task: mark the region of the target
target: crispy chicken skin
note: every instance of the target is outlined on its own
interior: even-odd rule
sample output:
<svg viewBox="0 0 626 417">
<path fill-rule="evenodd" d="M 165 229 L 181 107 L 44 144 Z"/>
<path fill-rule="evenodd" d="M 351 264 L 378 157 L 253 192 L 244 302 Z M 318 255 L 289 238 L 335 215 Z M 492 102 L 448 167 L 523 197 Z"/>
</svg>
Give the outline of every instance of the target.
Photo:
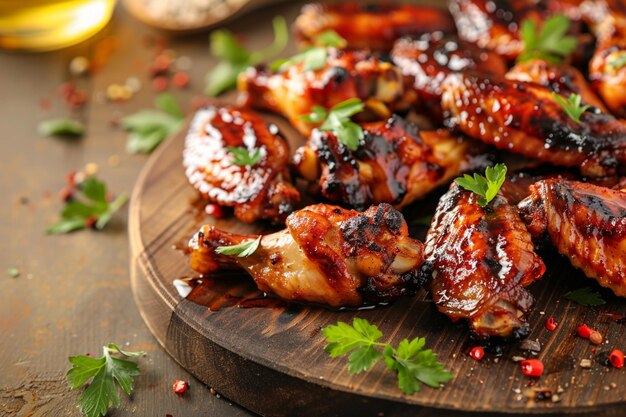
<svg viewBox="0 0 626 417">
<path fill-rule="evenodd" d="M 441 119 L 441 85 L 443 81 L 449 74 L 460 71 L 474 70 L 483 74 L 496 75 L 504 75 L 507 70 L 506 62 L 496 53 L 482 49 L 471 43 L 460 40 L 454 36 L 444 36 L 439 31 L 431 34 L 427 34 L 417 39 L 402 38 L 395 43 L 391 53 L 392 60 L 399 68 L 417 94 L 417 103 L 419 110 Z"/>
<path fill-rule="evenodd" d="M 547 236 L 561 254 L 569 258 L 574 266 L 581 269 L 588 277 L 595 279 L 603 286 L 609 288 L 618 296 L 626 297 L 626 192 L 585 183 L 561 179 L 550 179 L 538 182 L 531 187 L 531 195 L 519 204 L 520 213 L 533 237 L 537 238 Z"/>
<path fill-rule="evenodd" d="M 288 145 L 275 126 L 266 124 L 264 120 L 251 111 L 233 107 L 219 107 L 211 106 L 199 110 L 192 121 L 186 138 L 183 154 L 183 163 L 188 180 L 205 200 L 225 206 L 234 207 L 234 214 L 239 220 L 248 223 L 263 219 L 276 223 L 282 223 L 293 210 L 300 198 L 299 193 L 290 182 Z M 239 166 L 233 162 L 234 158 L 226 147 L 245 147 L 252 154 L 258 149 L 261 155 L 260 160 L 253 166 Z"/>
<path fill-rule="evenodd" d="M 553 64 L 541 59 L 531 59 L 517 64 L 507 72 L 505 77 L 510 80 L 525 82 L 533 82 L 548 88 L 552 91 L 567 97 L 571 94 L 580 94 L 584 103 L 595 107 L 606 113 L 607 110 L 603 103 L 596 95 L 590 87 L 582 74 L 575 67 L 565 64 Z"/>
<path fill-rule="evenodd" d="M 333 30 L 346 40 L 349 48 L 389 51 L 395 40 L 403 36 L 409 36 L 416 37 L 422 34 L 437 31 L 442 31 L 446 33 L 455 33 L 455 28 L 451 16 L 446 11 L 439 8 L 414 5 L 394 5 L 390 4 L 374 5 L 367 5 L 360 2 L 349 2 L 323 5 L 318 3 L 308 4 L 304 6 L 293 27 L 294 32 L 302 46 L 311 45 L 317 36 L 325 31 Z"/>
<path fill-rule="evenodd" d="M 504 149 L 559 166 L 579 167 L 583 174 L 592 177 L 616 175 L 626 169 L 626 123 L 593 107 L 582 114 L 580 124 L 571 119 L 560 104 L 555 101 L 548 88 L 532 83 L 525 83 L 494 77 L 487 77 L 477 74 L 468 73 L 448 75 L 443 85 L 442 106 L 445 113 L 447 125 L 458 129 L 469 136 Z"/>
<path fill-rule="evenodd" d="M 319 194 L 329 201 L 363 211 L 372 204 L 387 203 L 402 207 L 425 196 L 434 189 L 449 182 L 464 172 L 481 168 L 489 162 L 484 152 L 486 146 L 455 135 L 444 129 L 433 131 L 421 131 L 414 125 L 395 114 L 385 122 L 363 123 L 365 138 L 357 150 L 352 151 L 339 142 L 331 132 L 314 130 L 305 146 L 298 149 L 293 159 L 296 171 L 311 184 L 313 193 Z"/>
<path fill-rule="evenodd" d="M 430 288 L 435 302 L 439 310 L 453 320 L 467 319 L 474 333 L 480 337 L 523 337 L 529 332 L 525 317 L 534 302 L 532 295 L 524 288 L 542 276 L 546 267 L 534 250 L 530 235 L 513 207 L 500 194 L 483 209 L 476 203 L 476 195 L 453 184 L 451 188 L 440 200 L 425 243 L 426 270 L 431 275 Z"/>
<path fill-rule="evenodd" d="M 301 119 L 302 115 L 309 114 L 314 104 L 328 108 L 352 98 L 360 98 L 366 105 L 367 111 L 358 115 L 364 119 L 383 120 L 390 116 L 392 112 L 408 108 L 414 99 L 413 93 L 407 94 L 404 88 L 402 75 L 398 69 L 390 63 L 382 60 L 378 56 L 367 51 L 345 51 L 329 48 L 326 66 L 316 70 L 304 70 L 304 63 L 292 65 L 285 69 L 275 72 L 263 67 L 251 67 L 239 76 L 238 86 L 243 104 L 254 107 L 269 110 L 283 115 L 305 136 L 309 135 L 314 125 Z"/>
<path fill-rule="evenodd" d="M 255 252 L 246 257 L 231 256 L 216 254 L 215 247 L 233 245 L 259 237 L 255 235 L 238 235 L 222 231 L 210 226 L 203 226 L 190 242 L 192 268 L 199 273 L 205 274 L 227 267 L 244 269 L 251 275 L 260 290 L 270 293 L 285 300 L 323 304 L 332 307 L 357 307 L 364 304 L 391 300 L 401 295 L 414 292 L 419 284 L 418 270 L 423 261 L 423 244 L 408 237 L 408 229 L 402 214 L 386 203 L 373 207 L 362 213 L 330 205 L 318 204 L 293 213 L 286 219 L 286 229 L 272 234 L 262 236 L 259 246 Z"/>
</svg>

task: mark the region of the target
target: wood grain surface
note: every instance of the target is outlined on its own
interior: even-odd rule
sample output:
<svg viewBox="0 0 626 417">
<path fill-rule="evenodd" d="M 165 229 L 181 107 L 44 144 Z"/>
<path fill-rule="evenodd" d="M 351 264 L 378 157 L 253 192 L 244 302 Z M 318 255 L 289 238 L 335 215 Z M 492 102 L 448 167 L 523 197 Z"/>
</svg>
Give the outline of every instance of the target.
<svg viewBox="0 0 626 417">
<path fill-rule="evenodd" d="M 542 252 L 549 271 L 540 282 L 529 287 L 538 301 L 529 318 L 532 330 L 528 339 L 539 342 L 542 348 L 537 357 L 544 361 L 546 370 L 542 378 L 536 381 L 524 376 L 512 356 L 536 357 L 515 344 L 504 346 L 501 357 L 490 353 L 479 363 L 466 354 L 472 346 L 465 324 L 455 325 L 437 311 L 424 289 L 414 297 L 401 299 L 391 305 L 366 311 L 333 311 L 318 307 L 278 305 L 245 308 L 223 301 L 246 293 L 246 277 L 218 276 L 205 278 L 213 286 L 195 303 L 180 297 L 172 283 L 177 278 L 194 276 L 181 249 L 202 223 L 216 224 L 220 228 L 244 233 L 258 231 L 258 226 L 244 225 L 231 218 L 216 220 L 210 216 L 200 217 L 190 203 L 194 200 L 194 190 L 187 184 L 181 163 L 184 130 L 158 150 L 139 177 L 130 208 L 130 236 L 133 259 L 133 287 L 142 315 L 159 341 L 186 369 L 236 402 L 265 416 L 338 416 L 343 415 L 382 416 L 481 415 L 544 415 L 548 414 L 623 415 L 626 404 L 626 373 L 599 364 L 602 357 L 614 348 L 622 348 L 626 339 L 626 326 L 604 317 L 600 313 L 626 314 L 626 303 L 604 290 L 570 266 L 567 260 L 547 249 Z M 366 318 L 380 328 L 386 340 L 396 344 L 403 338 L 422 336 L 456 377 L 443 388 L 436 390 L 425 387 L 413 396 L 402 395 L 393 376 L 379 363 L 369 373 L 352 376 L 347 372 L 345 359 L 330 359 L 323 349 L 325 341 L 319 330 L 340 320 L 350 322 L 354 316 Z M 601 291 L 608 304 L 596 308 L 584 307 L 562 298 L 566 292 L 587 285 Z M 597 347 L 576 335 L 576 329 L 583 322 L 603 333 L 605 342 Z M 284 121 L 273 115 L 264 116 L 284 130 L 293 148 L 304 140 Z M 550 332 L 543 326 L 548 316 L 560 323 L 556 331 Z M 591 359 L 593 367 L 584 370 L 580 365 L 581 359 Z M 555 395 L 554 399 L 536 400 L 547 392 Z"/>
</svg>

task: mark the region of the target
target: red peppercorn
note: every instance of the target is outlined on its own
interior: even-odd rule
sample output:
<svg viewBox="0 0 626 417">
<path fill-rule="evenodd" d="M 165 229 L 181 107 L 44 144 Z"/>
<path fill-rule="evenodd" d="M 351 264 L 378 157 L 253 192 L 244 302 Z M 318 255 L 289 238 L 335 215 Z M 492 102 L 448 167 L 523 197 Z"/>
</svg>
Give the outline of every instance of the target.
<svg viewBox="0 0 626 417">
<path fill-rule="evenodd" d="M 522 372 L 527 376 L 535 377 L 539 377 L 542 375 L 544 368 L 542 361 L 537 359 L 530 359 L 528 360 L 524 360 L 520 362 Z"/>
<path fill-rule="evenodd" d="M 59 87 L 59 93 L 64 99 L 68 99 L 75 91 L 75 88 L 73 84 L 69 82 L 68 82 L 61 84 Z"/>
<path fill-rule="evenodd" d="M 602 343 L 603 339 L 602 334 L 597 331 L 593 330 L 589 337 L 590 342 L 594 344 L 598 345 Z"/>
<path fill-rule="evenodd" d="M 66 189 L 61 190 L 60 196 L 62 201 L 65 202 L 67 202 L 73 199 L 73 190 L 68 188 L 64 188 Z"/>
<path fill-rule="evenodd" d="M 154 91 L 159 92 L 165 91 L 168 87 L 169 82 L 167 78 L 163 76 L 158 76 L 153 79 L 152 83 L 152 87 Z"/>
<path fill-rule="evenodd" d="M 589 338 L 594 330 L 590 328 L 585 324 L 581 324 L 577 329 L 577 332 L 580 337 L 587 339 L 589 339 Z"/>
<path fill-rule="evenodd" d="M 173 386 L 173 391 L 177 394 L 181 395 L 185 393 L 187 391 L 188 387 L 188 386 L 187 382 L 180 380 L 175 380 Z"/>
<path fill-rule="evenodd" d="M 553 317 L 549 317 L 546 322 L 545 325 L 546 329 L 550 331 L 554 331 L 558 325 L 558 323 L 556 323 Z"/>
<path fill-rule="evenodd" d="M 94 227 L 97 221 L 97 218 L 94 216 L 90 216 L 86 218 L 84 222 L 85 226 L 89 228 Z"/>
<path fill-rule="evenodd" d="M 205 208 L 205 212 L 210 215 L 211 215 L 217 219 L 222 219 L 224 216 L 224 212 L 222 208 L 222 207 L 217 204 L 207 204 Z"/>
<path fill-rule="evenodd" d="M 469 353 L 469 356 L 473 358 L 474 360 L 479 361 L 484 357 L 485 351 L 484 353 L 484 348 L 481 346 L 475 346 L 477 347 L 473 347 Z"/>
<path fill-rule="evenodd" d="M 73 188 L 76 184 L 75 178 L 76 176 L 76 171 L 72 170 L 71 172 L 70 170 L 66 176 L 66 182 L 69 187 Z"/>
<path fill-rule="evenodd" d="M 175 87 L 181 89 L 186 87 L 189 83 L 190 78 L 187 72 L 176 72 L 172 77 L 172 82 Z"/>
<path fill-rule="evenodd" d="M 624 367 L 624 355 L 622 351 L 617 349 L 616 349 L 611 352 L 609 356 L 609 360 L 612 366 L 619 369 Z"/>
</svg>

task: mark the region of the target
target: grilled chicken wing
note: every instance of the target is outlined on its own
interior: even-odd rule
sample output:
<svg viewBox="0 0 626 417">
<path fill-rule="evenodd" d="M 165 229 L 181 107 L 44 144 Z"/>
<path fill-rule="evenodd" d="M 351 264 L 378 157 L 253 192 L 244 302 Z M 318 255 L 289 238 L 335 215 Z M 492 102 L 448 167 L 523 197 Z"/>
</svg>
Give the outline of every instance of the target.
<svg viewBox="0 0 626 417">
<path fill-rule="evenodd" d="M 326 66 L 316 70 L 305 70 L 305 63 L 297 63 L 275 73 L 263 67 L 252 67 L 240 75 L 238 81 L 238 88 L 242 93 L 243 102 L 247 105 L 280 113 L 287 117 L 290 121 L 303 135 L 308 136 L 314 125 L 301 119 L 302 115 L 309 114 L 314 105 L 329 108 L 350 98 L 360 98 L 366 105 L 366 112 L 358 116 L 367 119 L 379 120 L 388 118 L 394 111 L 408 108 L 414 99 L 414 94 L 405 91 L 401 72 L 390 63 L 382 60 L 376 55 L 366 51 L 346 51 L 329 48 Z"/>
<path fill-rule="evenodd" d="M 497 54 L 480 48 L 473 44 L 465 41 L 459 41 L 455 36 L 445 36 L 440 33 L 425 34 L 418 39 L 403 38 L 395 42 L 391 55 L 393 61 L 400 69 L 417 93 L 417 103 L 420 110 L 441 119 L 441 85 L 443 81 L 449 74 L 460 71 L 473 70 L 484 74 L 495 75 L 504 75 L 507 70 L 506 62 Z"/>
<path fill-rule="evenodd" d="M 313 185 L 312 191 L 333 202 L 362 211 L 371 204 L 388 203 L 401 207 L 423 197 L 436 188 L 447 183 L 463 172 L 480 168 L 488 164 L 488 156 L 483 154 L 486 146 L 461 137 L 454 137 L 448 130 L 420 131 L 415 125 L 394 114 L 388 121 L 363 124 L 364 140 L 356 151 L 352 151 L 339 142 L 331 132 L 314 130 L 306 145 L 298 149 L 294 157 L 294 164 L 298 173 Z"/>
<path fill-rule="evenodd" d="M 608 112 L 602 102 L 591 89 L 584 77 L 576 68 L 566 64 L 553 64 L 541 59 L 532 59 L 518 63 L 506 73 L 505 77 L 510 80 L 525 82 L 533 82 L 548 88 L 553 91 L 566 97 L 572 94 L 580 94 L 584 103 L 595 107 L 604 112 Z"/>
<path fill-rule="evenodd" d="M 484 209 L 476 203 L 477 196 L 453 184 L 450 190 L 441 198 L 427 237 L 425 246 L 426 270 L 432 272 L 430 286 L 434 300 L 439 310 L 453 320 L 468 319 L 474 333 L 481 337 L 496 336 L 525 336 L 529 331 L 524 317 L 534 302 L 532 295 L 524 288 L 542 276 L 546 267 L 534 250 L 530 235 L 515 210 L 500 194 Z"/>
<path fill-rule="evenodd" d="M 574 266 L 580 268 L 588 277 L 596 279 L 602 286 L 610 288 L 617 296 L 626 297 L 626 193 L 586 183 L 561 179 L 551 179 L 538 182 L 531 187 L 531 195 L 519 204 L 520 213 L 533 237 L 548 236 L 560 253 L 568 257 Z"/>
<path fill-rule="evenodd" d="M 249 223 L 262 219 L 270 220 L 275 223 L 282 223 L 299 201 L 300 195 L 290 182 L 288 145 L 276 126 L 267 124 L 257 115 L 251 111 L 233 107 L 219 107 L 211 106 L 199 110 L 192 121 L 185 142 L 183 162 L 188 180 L 205 200 L 225 206 L 234 207 L 234 215 L 243 222 Z M 252 165 L 236 165 L 234 155 L 228 147 L 239 148 L 249 155 L 258 155 L 259 159 Z"/>
<path fill-rule="evenodd" d="M 581 173 L 593 177 L 614 175 L 626 169 L 626 123 L 593 107 L 582 114 L 580 124 L 571 119 L 560 104 L 554 100 L 549 89 L 533 83 L 524 83 L 494 77 L 490 78 L 476 74 L 452 74 L 445 79 L 443 86 L 442 104 L 448 126 L 457 128 L 469 136 L 504 149 L 559 166 L 580 167 Z"/>
<path fill-rule="evenodd" d="M 243 257 L 220 255 L 215 252 L 215 247 L 239 244 L 259 237 L 232 234 L 218 230 L 211 226 L 203 226 L 190 242 L 192 269 L 204 274 L 228 267 L 242 268 L 250 274 L 260 289 L 286 300 L 324 304 L 333 307 L 347 306 L 356 307 L 363 304 L 391 300 L 403 294 L 413 292 L 418 285 L 418 270 L 423 260 L 423 244 L 408 237 L 408 230 L 402 214 L 386 203 L 372 207 L 362 213 L 333 206 L 320 204 L 292 213 L 286 220 L 286 229 L 276 233 L 262 236 L 259 246 L 250 256 Z"/>
<path fill-rule="evenodd" d="M 444 10 L 438 8 L 414 5 L 367 5 L 355 2 L 322 5 L 317 3 L 305 5 L 294 24 L 294 31 L 301 44 L 306 46 L 312 44 L 317 36 L 328 30 L 333 30 L 346 40 L 349 48 L 362 49 L 371 49 L 389 51 L 395 40 L 403 36 L 409 36 L 416 37 L 423 34 L 438 31 L 449 33 L 455 33 L 454 23 L 450 15 Z"/>
</svg>

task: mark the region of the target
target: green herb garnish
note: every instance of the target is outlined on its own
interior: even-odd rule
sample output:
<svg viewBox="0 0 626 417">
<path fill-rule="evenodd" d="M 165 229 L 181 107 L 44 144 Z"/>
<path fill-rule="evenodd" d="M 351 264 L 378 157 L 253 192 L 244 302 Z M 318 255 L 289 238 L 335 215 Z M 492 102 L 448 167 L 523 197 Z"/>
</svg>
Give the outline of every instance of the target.
<svg viewBox="0 0 626 417">
<path fill-rule="evenodd" d="M 288 59 L 283 59 L 277 60 L 270 64 L 270 69 L 275 71 L 280 70 L 286 67 L 303 63 L 303 71 L 316 70 L 321 68 L 326 65 L 328 54 L 328 47 L 334 47 L 341 48 L 347 46 L 347 41 L 334 31 L 329 30 L 319 34 L 313 41 L 315 46 L 307 48 L 300 53 Z"/>
<path fill-rule="evenodd" d="M 504 182 L 506 177 L 507 169 L 506 165 L 501 163 L 491 167 L 487 167 L 485 171 L 485 176 L 475 173 L 471 176 L 467 174 L 454 180 L 458 185 L 467 190 L 473 192 L 479 196 L 477 202 L 481 207 L 485 207 L 497 194 Z"/>
<path fill-rule="evenodd" d="M 245 147 L 241 146 L 239 147 L 226 147 L 227 150 L 232 154 L 233 158 L 233 163 L 239 166 L 249 166 L 251 167 L 257 164 L 261 159 L 262 154 L 260 148 L 256 148 L 252 151 L 250 151 Z"/>
<path fill-rule="evenodd" d="M 534 20 L 528 19 L 524 20 L 521 24 L 520 31 L 520 35 L 524 45 L 523 53 L 516 60 L 520 62 L 535 58 L 543 59 L 553 63 L 559 63 L 565 57 L 572 53 L 576 47 L 578 40 L 574 37 L 566 35 L 570 25 L 570 21 L 565 15 L 557 14 L 546 20 L 539 31 Z"/>
<path fill-rule="evenodd" d="M 558 94 L 552 91 L 552 96 L 555 101 L 560 104 L 570 118 L 577 123 L 581 122 L 580 118 L 583 113 L 591 106 L 588 105 L 582 105 L 582 97 L 577 94 L 570 94 L 567 100 Z"/>
<path fill-rule="evenodd" d="M 135 362 L 110 356 L 116 354 L 127 357 L 135 357 L 146 354 L 142 351 L 130 352 L 124 351 L 114 344 L 103 346 L 103 356 L 98 358 L 82 355 L 68 357 L 73 367 L 65 374 L 71 389 L 76 389 L 87 383 L 91 379 L 90 383 L 78 400 L 78 406 L 87 417 L 98 417 L 105 416 L 111 407 L 119 408 L 120 398 L 115 384 L 115 380 L 125 393 L 130 396 L 133 390 L 134 377 L 140 374 L 138 366 Z"/>
<path fill-rule="evenodd" d="M 584 287 L 568 292 L 564 296 L 565 298 L 572 301 L 584 306 L 597 306 L 606 304 L 605 300 L 603 300 L 601 294 L 597 292 L 593 291 L 591 287 Z"/>
<path fill-rule="evenodd" d="M 436 355 L 429 349 L 424 349 L 425 343 L 425 338 L 403 339 L 395 349 L 388 343 L 377 342 L 383 336 L 379 329 L 364 319 L 354 317 L 352 325 L 342 322 L 325 327 L 322 331 L 328 343 L 325 347 L 325 351 L 333 358 L 345 355 L 352 351 L 348 359 L 348 371 L 354 375 L 370 369 L 382 358 L 388 369 L 395 371 L 397 375 L 399 388 L 406 394 L 412 394 L 419 391 L 422 383 L 434 388 L 439 388 L 441 384 L 451 380 L 453 375 L 445 369 L 443 364 L 439 362 Z"/>
<path fill-rule="evenodd" d="M 210 36 L 210 46 L 212 55 L 220 60 L 206 76 L 206 86 L 205 93 L 211 96 L 216 96 L 235 87 L 238 75 L 250 66 L 256 65 L 263 61 L 270 59 L 279 53 L 286 47 L 288 40 L 288 30 L 286 21 L 282 16 L 278 16 L 273 19 L 274 35 L 274 40 L 272 45 L 260 51 L 253 52 L 243 46 L 233 33 L 225 29 L 221 29 L 213 31 Z"/>
<path fill-rule="evenodd" d="M 320 46 L 333 47 L 341 49 L 347 47 L 347 41 L 342 37 L 334 30 L 326 30 L 315 37 L 314 41 L 315 45 Z"/>
<path fill-rule="evenodd" d="M 351 121 L 350 117 L 364 110 L 364 104 L 359 98 L 353 98 L 342 102 L 334 106 L 329 110 L 317 105 L 312 107 L 310 114 L 301 116 L 302 120 L 312 123 L 322 123 L 319 127 L 320 130 L 328 131 L 334 134 L 341 143 L 351 150 L 356 150 L 364 137 L 364 133 L 361 126 Z"/>
<path fill-rule="evenodd" d="M 215 253 L 225 255 L 235 255 L 239 257 L 245 257 L 249 256 L 254 253 L 257 249 L 259 245 L 261 240 L 261 235 L 256 239 L 247 241 L 236 245 L 228 246 L 220 246 L 215 248 Z"/>
<path fill-rule="evenodd" d="M 41 122 L 38 127 L 38 130 L 41 135 L 48 136 L 83 136 L 85 132 L 85 126 L 81 122 L 66 118 L 58 118 Z"/>
<path fill-rule="evenodd" d="M 10 267 L 9 269 L 8 267 L 7 273 L 10 277 L 15 278 L 19 277 L 20 273 L 19 269 L 16 267 Z"/>
<path fill-rule="evenodd" d="M 61 220 L 51 226 L 47 230 L 47 234 L 61 234 L 83 229 L 93 224 L 98 229 L 103 229 L 112 217 L 128 200 L 128 193 L 123 193 L 110 202 L 107 197 L 107 186 L 101 181 L 93 177 L 85 180 L 77 186 L 73 198 L 67 202 L 61 213 Z M 85 198 L 81 200 L 76 198 L 79 191 Z"/>
<path fill-rule="evenodd" d="M 162 111 L 154 110 L 143 110 L 123 118 L 121 122 L 123 127 L 130 132 L 127 141 L 126 148 L 129 153 L 150 153 L 166 138 L 176 132 L 182 125 L 184 115 L 182 110 L 174 97 L 168 93 L 161 93 L 155 99 L 155 106 Z"/>
<path fill-rule="evenodd" d="M 626 52 L 622 52 L 619 54 L 611 56 L 607 62 L 607 65 L 616 70 L 626 66 Z"/>
</svg>

